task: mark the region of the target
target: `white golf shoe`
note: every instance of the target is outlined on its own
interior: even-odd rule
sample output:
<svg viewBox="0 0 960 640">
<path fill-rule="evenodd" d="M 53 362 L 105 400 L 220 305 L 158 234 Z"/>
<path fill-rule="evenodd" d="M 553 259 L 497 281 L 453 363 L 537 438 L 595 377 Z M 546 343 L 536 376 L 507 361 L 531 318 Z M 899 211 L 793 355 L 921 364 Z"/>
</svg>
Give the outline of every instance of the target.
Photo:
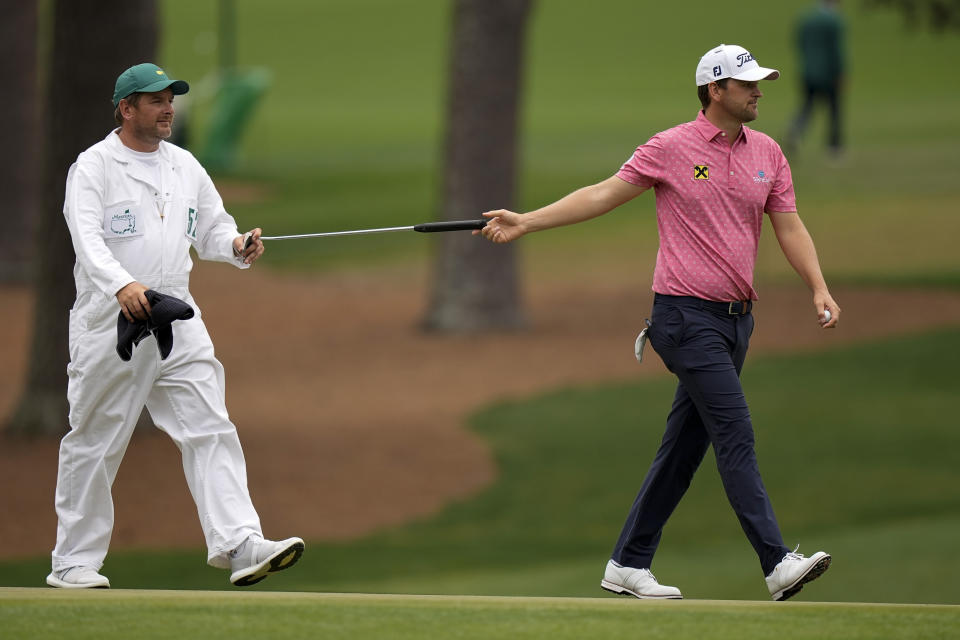
<svg viewBox="0 0 960 640">
<path fill-rule="evenodd" d="M 779 601 L 788 599 L 800 591 L 804 584 L 817 578 L 829 568 L 831 561 L 831 556 L 824 552 L 820 551 L 807 558 L 795 551 L 787 553 L 765 580 L 773 600 Z"/>
<path fill-rule="evenodd" d="M 639 569 L 622 566 L 610 559 L 606 566 L 601 586 L 605 590 L 618 594 L 627 594 L 642 599 L 682 599 L 682 594 L 678 588 L 659 584 L 649 569 Z"/>
<path fill-rule="evenodd" d="M 270 574 L 289 568 L 298 561 L 304 551 L 304 543 L 302 539 L 294 537 L 279 541 L 273 541 L 251 536 L 230 553 L 231 574 L 230 582 L 236 586 L 250 586 L 264 579 Z"/>
<path fill-rule="evenodd" d="M 92 567 L 88 566 L 76 566 L 61 570 L 51 572 L 46 578 L 46 582 L 49 586 L 59 588 L 77 589 L 90 588 L 110 588 L 109 580 Z"/>
</svg>

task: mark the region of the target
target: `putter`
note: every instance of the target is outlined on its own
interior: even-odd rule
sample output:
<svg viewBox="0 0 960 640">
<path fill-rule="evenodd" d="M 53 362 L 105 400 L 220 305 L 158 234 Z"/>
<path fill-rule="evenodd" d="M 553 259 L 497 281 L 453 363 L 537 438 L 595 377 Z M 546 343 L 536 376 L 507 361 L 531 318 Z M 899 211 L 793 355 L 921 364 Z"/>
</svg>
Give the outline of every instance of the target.
<svg viewBox="0 0 960 640">
<path fill-rule="evenodd" d="M 415 225 L 342 231 L 304 234 L 273 236 L 261 236 L 260 240 L 283 240 L 358 235 L 406 231 L 413 231 L 423 233 L 445 232 L 482 229 L 487 223 L 487 219 L 430 222 Z M 243 248 L 243 252 L 247 249 L 252 241 L 252 236 L 245 234 Z"/>
</svg>

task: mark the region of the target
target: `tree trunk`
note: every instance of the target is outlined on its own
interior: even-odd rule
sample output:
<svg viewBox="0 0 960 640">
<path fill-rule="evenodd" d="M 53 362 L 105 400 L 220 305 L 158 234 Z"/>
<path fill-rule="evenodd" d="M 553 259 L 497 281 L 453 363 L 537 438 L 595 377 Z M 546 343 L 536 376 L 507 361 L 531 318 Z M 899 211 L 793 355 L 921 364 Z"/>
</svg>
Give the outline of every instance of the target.
<svg viewBox="0 0 960 640">
<path fill-rule="evenodd" d="M 35 294 L 32 347 L 26 383 L 18 407 L 6 429 L 8 433 L 26 436 L 60 436 L 67 430 L 66 367 L 68 360 L 68 316 L 75 294 L 72 272 L 74 252 L 62 212 L 67 171 L 79 153 L 106 136 L 113 126 L 112 94 L 117 76 L 129 66 L 154 59 L 156 47 L 157 20 L 155 0 L 105 0 L 95 3 L 55 0 L 53 7 L 52 51 L 46 80 L 43 143 L 41 212 L 37 227 Z"/>
<path fill-rule="evenodd" d="M 39 120 L 38 115 L 40 101 L 37 78 L 37 55 L 38 12 L 36 3 L 22 0 L 5 4 L 4 16 L 0 23 L 0 77 L 4 78 L 4 99 L 0 101 L 0 120 L 3 124 L 5 152 L 0 160 L 0 216 L 3 232 L 0 236 L 0 282 L 29 282 L 34 248 L 32 240 L 38 214 L 40 154 L 36 146 Z"/>
<path fill-rule="evenodd" d="M 530 11 L 530 0 L 457 0 L 455 4 L 449 87 L 444 179 L 441 218 L 449 220 L 477 218 L 485 210 L 514 207 L 518 124 L 525 29 Z M 441 234 L 430 304 L 424 324 L 428 330 L 463 332 L 518 328 L 526 323 L 520 304 L 516 251 L 513 245 L 495 245 L 463 232 Z"/>
</svg>

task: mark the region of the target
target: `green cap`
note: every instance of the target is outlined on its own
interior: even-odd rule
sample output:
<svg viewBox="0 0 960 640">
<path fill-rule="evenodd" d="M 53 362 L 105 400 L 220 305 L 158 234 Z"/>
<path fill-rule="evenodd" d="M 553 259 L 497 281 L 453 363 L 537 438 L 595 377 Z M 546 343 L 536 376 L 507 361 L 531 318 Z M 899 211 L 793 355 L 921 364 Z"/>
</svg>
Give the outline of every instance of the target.
<svg viewBox="0 0 960 640">
<path fill-rule="evenodd" d="M 113 103 L 114 107 L 118 106 L 120 100 L 134 93 L 145 93 L 162 91 L 167 88 L 171 89 L 174 95 L 186 94 L 189 90 L 189 85 L 184 81 L 170 79 L 162 69 L 151 63 L 142 63 L 129 68 L 120 75 L 117 79 L 113 96 Z"/>
</svg>

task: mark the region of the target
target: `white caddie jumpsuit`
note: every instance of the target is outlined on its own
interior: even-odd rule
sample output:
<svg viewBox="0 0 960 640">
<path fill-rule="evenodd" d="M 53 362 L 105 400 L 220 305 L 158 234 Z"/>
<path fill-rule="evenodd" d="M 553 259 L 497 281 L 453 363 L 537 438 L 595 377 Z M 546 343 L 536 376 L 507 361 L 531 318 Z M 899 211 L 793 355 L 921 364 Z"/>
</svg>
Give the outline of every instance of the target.
<svg viewBox="0 0 960 640">
<path fill-rule="evenodd" d="M 55 506 L 58 517 L 57 543 L 52 555 L 53 571 L 80 565 L 101 568 L 109 546 L 114 520 L 111 487 L 142 408 L 146 406 L 155 425 L 170 436 L 181 451 L 185 477 L 196 504 L 208 550 L 208 564 L 229 569 L 228 553 L 252 534 L 262 535 L 260 523 L 247 489 L 246 467 L 238 436 L 225 408 L 224 372 L 188 287 L 192 261 L 188 250 L 193 246 L 202 259 L 223 261 L 244 268 L 233 254 L 233 239 L 240 234 L 207 173 L 190 152 L 165 142 L 159 142 L 159 172 L 147 170 L 125 149 L 116 131 L 78 156 L 68 173 L 64 210 L 77 258 L 74 270 L 77 297 L 69 318 L 68 394 L 70 431 L 61 441 Z M 131 360 L 124 363 L 116 353 L 119 289 L 134 281 L 189 303 L 195 310 L 194 318 L 173 322 L 173 350 L 163 361 L 152 335 L 134 348 Z"/>
</svg>

